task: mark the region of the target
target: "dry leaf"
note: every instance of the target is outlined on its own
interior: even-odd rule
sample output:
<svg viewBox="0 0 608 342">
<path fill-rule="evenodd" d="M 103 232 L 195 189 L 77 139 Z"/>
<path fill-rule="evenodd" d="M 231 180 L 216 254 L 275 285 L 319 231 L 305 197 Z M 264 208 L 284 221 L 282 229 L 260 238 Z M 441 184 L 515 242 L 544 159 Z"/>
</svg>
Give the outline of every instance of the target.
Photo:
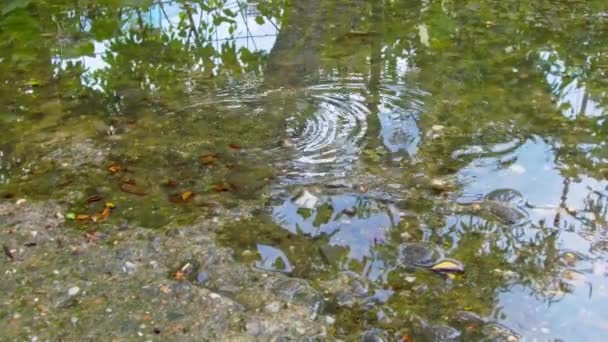
<svg viewBox="0 0 608 342">
<path fill-rule="evenodd" d="M 144 196 L 148 193 L 142 188 L 133 184 L 127 183 L 128 182 L 124 182 L 120 184 L 120 190 L 126 193 L 132 194 L 140 196 Z"/>
<path fill-rule="evenodd" d="M 121 171 L 122 169 L 123 168 L 119 165 L 117 164 L 113 164 L 107 169 L 112 173 L 116 173 Z"/>
<path fill-rule="evenodd" d="M 218 159 L 217 155 L 213 154 L 208 154 L 206 155 L 202 155 L 200 158 L 203 165 L 211 165 L 215 163 Z"/>
</svg>

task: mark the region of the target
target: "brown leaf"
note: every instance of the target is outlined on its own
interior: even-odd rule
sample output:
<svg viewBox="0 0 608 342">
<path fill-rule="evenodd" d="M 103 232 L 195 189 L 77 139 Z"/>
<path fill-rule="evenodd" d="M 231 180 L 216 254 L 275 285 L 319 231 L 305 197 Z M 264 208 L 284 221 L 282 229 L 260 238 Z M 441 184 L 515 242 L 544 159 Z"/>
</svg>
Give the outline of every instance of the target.
<svg viewBox="0 0 608 342">
<path fill-rule="evenodd" d="M 113 164 L 109 166 L 108 170 L 112 173 L 117 173 L 121 171 L 122 169 L 123 168 L 119 165 L 117 164 Z"/>
<path fill-rule="evenodd" d="M 88 232 L 84 234 L 85 239 L 90 243 L 94 243 L 100 240 L 104 237 L 104 234 L 101 233 L 96 231 L 91 231 L 93 232 Z"/>
<path fill-rule="evenodd" d="M 106 206 L 101 213 L 93 215 L 90 219 L 94 222 L 100 222 L 108 218 L 111 212 L 111 207 Z"/>
<path fill-rule="evenodd" d="M 102 197 L 100 195 L 96 194 L 88 197 L 86 201 L 88 204 L 102 200 Z"/>
<path fill-rule="evenodd" d="M 217 192 L 227 192 L 236 191 L 237 189 L 234 185 L 224 182 L 226 183 L 216 184 L 211 186 L 211 189 Z"/>
<path fill-rule="evenodd" d="M 126 193 L 133 194 L 139 196 L 143 196 L 147 194 L 147 192 L 142 188 L 136 185 L 124 182 L 120 184 L 120 190 Z"/>
<path fill-rule="evenodd" d="M 186 191 L 181 194 L 181 199 L 185 202 L 192 198 L 192 196 L 195 194 L 191 191 Z"/>
<path fill-rule="evenodd" d="M 233 143 L 232 143 L 228 145 L 231 149 L 238 150 L 242 149 L 241 148 L 241 146 L 237 144 Z"/>
<path fill-rule="evenodd" d="M 180 281 L 187 280 L 187 277 L 194 271 L 194 267 L 191 263 L 187 262 L 189 263 L 184 264 L 179 270 L 174 273 L 173 274 L 173 278 L 176 280 Z"/>
<path fill-rule="evenodd" d="M 213 154 L 205 154 L 207 155 L 202 155 L 200 158 L 203 165 L 211 165 L 213 164 L 219 159 L 217 155 Z"/>
<path fill-rule="evenodd" d="M 178 182 L 174 180 L 170 179 L 168 179 L 161 182 L 161 185 L 164 187 L 175 188 L 178 184 Z"/>
<path fill-rule="evenodd" d="M 76 216 L 76 220 L 82 222 L 86 222 L 90 220 L 91 219 L 89 215 L 85 214 L 80 214 Z"/>
</svg>

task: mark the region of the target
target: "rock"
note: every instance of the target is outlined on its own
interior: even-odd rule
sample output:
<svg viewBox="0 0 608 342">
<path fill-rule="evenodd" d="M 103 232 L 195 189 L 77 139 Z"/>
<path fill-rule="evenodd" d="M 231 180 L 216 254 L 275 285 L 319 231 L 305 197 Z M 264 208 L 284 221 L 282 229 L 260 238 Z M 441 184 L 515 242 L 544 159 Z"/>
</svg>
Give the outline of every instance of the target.
<svg viewBox="0 0 608 342">
<path fill-rule="evenodd" d="M 137 265 L 129 261 L 126 261 L 123 268 L 123 271 L 128 274 L 131 274 L 135 272 L 137 268 Z"/>
<path fill-rule="evenodd" d="M 484 335 L 493 341 L 500 341 L 517 342 L 521 340 L 521 336 L 517 333 L 509 328 L 501 324 L 497 323 L 490 323 L 483 326 L 482 331 Z"/>
<path fill-rule="evenodd" d="M 275 293 L 294 304 L 297 304 L 302 306 L 310 313 L 311 317 L 316 317 L 318 313 L 322 311 L 325 305 L 323 298 L 319 292 L 309 285 L 306 281 L 288 278 L 286 279 L 281 279 L 272 284 L 272 288 Z"/>
<path fill-rule="evenodd" d="M 80 292 L 80 288 L 76 286 L 69 288 L 68 293 L 69 296 L 75 296 Z"/>
<path fill-rule="evenodd" d="M 518 191 L 512 189 L 504 188 L 502 189 L 497 189 L 492 191 L 484 196 L 484 199 L 491 201 L 496 201 L 504 203 L 508 203 L 517 206 L 525 205 L 526 201 L 523 195 Z"/>
<path fill-rule="evenodd" d="M 257 336 L 261 333 L 262 329 L 262 328 L 258 322 L 247 322 L 245 327 L 248 334 L 253 336 Z"/>
<path fill-rule="evenodd" d="M 426 334 L 431 341 L 442 342 L 450 342 L 459 340 L 461 335 L 460 331 L 452 327 L 445 325 L 433 325 L 426 328 Z"/>
<path fill-rule="evenodd" d="M 386 342 L 390 341 L 388 334 L 382 330 L 378 329 L 372 329 L 363 333 L 360 340 L 362 342 Z"/>
<path fill-rule="evenodd" d="M 413 242 L 404 244 L 401 246 L 399 254 L 399 260 L 403 265 L 410 266 L 430 267 L 442 258 L 442 252 L 437 248 L 431 244 L 426 242 Z"/>
<path fill-rule="evenodd" d="M 275 314 L 279 312 L 281 307 L 281 303 L 277 301 L 274 301 L 264 307 L 265 311 L 272 314 Z"/>
<path fill-rule="evenodd" d="M 204 284 L 209 280 L 209 276 L 208 276 L 207 272 L 202 271 L 198 273 L 196 279 L 199 284 Z"/>
</svg>

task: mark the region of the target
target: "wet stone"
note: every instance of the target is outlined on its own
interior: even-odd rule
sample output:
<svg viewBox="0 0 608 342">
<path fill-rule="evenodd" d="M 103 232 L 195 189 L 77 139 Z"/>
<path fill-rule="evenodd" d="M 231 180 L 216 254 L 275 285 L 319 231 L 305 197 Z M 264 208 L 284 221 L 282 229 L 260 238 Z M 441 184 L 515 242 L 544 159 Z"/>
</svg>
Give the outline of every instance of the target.
<svg viewBox="0 0 608 342">
<path fill-rule="evenodd" d="M 362 342 L 386 342 L 390 341 L 388 334 L 382 330 L 378 329 L 372 329 L 363 333 L 360 340 Z"/>
<path fill-rule="evenodd" d="M 272 287 L 275 293 L 287 300 L 305 307 L 314 318 L 324 307 L 324 300 L 320 293 L 304 281 L 293 279 L 282 279 L 275 283 Z"/>
<path fill-rule="evenodd" d="M 415 242 L 413 243 L 406 243 L 401 246 L 399 254 L 399 260 L 403 265 L 410 266 L 430 267 L 442 258 L 442 253 L 440 250 L 429 243 L 423 242 Z"/>
<path fill-rule="evenodd" d="M 484 335 L 493 341 L 506 342 L 517 342 L 521 340 L 521 336 L 517 333 L 511 329 L 501 324 L 497 323 L 490 323 L 483 326 L 482 331 Z"/>
<path fill-rule="evenodd" d="M 526 201 L 523 195 L 519 191 L 505 188 L 506 189 L 497 189 L 485 195 L 484 197 L 486 200 L 499 202 L 511 204 L 515 206 L 520 206 L 524 205 Z"/>
<path fill-rule="evenodd" d="M 461 333 L 460 331 L 452 327 L 445 325 L 435 325 L 429 326 L 426 330 L 426 335 L 430 340 L 438 342 L 447 342 L 458 341 L 460 337 Z"/>
</svg>

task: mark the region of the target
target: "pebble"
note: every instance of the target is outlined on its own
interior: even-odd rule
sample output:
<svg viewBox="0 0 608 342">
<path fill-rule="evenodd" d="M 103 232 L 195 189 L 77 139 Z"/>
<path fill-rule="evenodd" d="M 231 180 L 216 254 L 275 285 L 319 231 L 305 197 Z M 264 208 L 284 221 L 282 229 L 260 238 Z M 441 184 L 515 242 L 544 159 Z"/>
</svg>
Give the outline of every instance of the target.
<svg viewBox="0 0 608 342">
<path fill-rule="evenodd" d="M 274 314 L 279 312 L 280 310 L 280 304 L 278 301 L 274 301 L 266 306 L 265 309 L 266 312 L 272 313 Z"/>
<path fill-rule="evenodd" d="M 247 333 L 253 336 L 256 336 L 260 334 L 261 330 L 260 324 L 256 322 L 248 322 L 247 324 L 246 322 L 246 327 Z"/>
<path fill-rule="evenodd" d="M 69 296 L 73 296 L 77 295 L 80 291 L 80 288 L 76 286 L 73 287 L 72 287 L 68 290 L 68 294 Z"/>
<path fill-rule="evenodd" d="M 28 200 L 21 198 L 23 199 L 19 199 L 16 201 L 16 205 L 20 205 L 26 203 L 27 201 Z"/>
<path fill-rule="evenodd" d="M 209 278 L 207 272 L 202 271 L 197 274 L 197 281 L 199 284 L 203 284 L 207 282 Z"/>
<path fill-rule="evenodd" d="M 75 325 L 78 321 L 78 318 L 76 317 L 71 317 L 71 323 Z"/>
<path fill-rule="evenodd" d="M 211 293 L 210 295 L 209 293 L 209 297 L 213 299 L 217 299 L 221 298 L 221 296 L 215 293 Z"/>
<path fill-rule="evenodd" d="M 125 263 L 123 269 L 124 272 L 130 274 L 135 272 L 137 267 L 134 263 L 128 261 L 126 262 Z"/>
<path fill-rule="evenodd" d="M 415 282 L 416 281 L 416 277 L 412 276 L 407 276 L 405 279 L 406 282 L 411 283 Z"/>
<path fill-rule="evenodd" d="M 326 316 L 325 320 L 328 325 L 333 325 L 335 323 L 336 319 L 334 317 L 330 316 Z"/>
</svg>

